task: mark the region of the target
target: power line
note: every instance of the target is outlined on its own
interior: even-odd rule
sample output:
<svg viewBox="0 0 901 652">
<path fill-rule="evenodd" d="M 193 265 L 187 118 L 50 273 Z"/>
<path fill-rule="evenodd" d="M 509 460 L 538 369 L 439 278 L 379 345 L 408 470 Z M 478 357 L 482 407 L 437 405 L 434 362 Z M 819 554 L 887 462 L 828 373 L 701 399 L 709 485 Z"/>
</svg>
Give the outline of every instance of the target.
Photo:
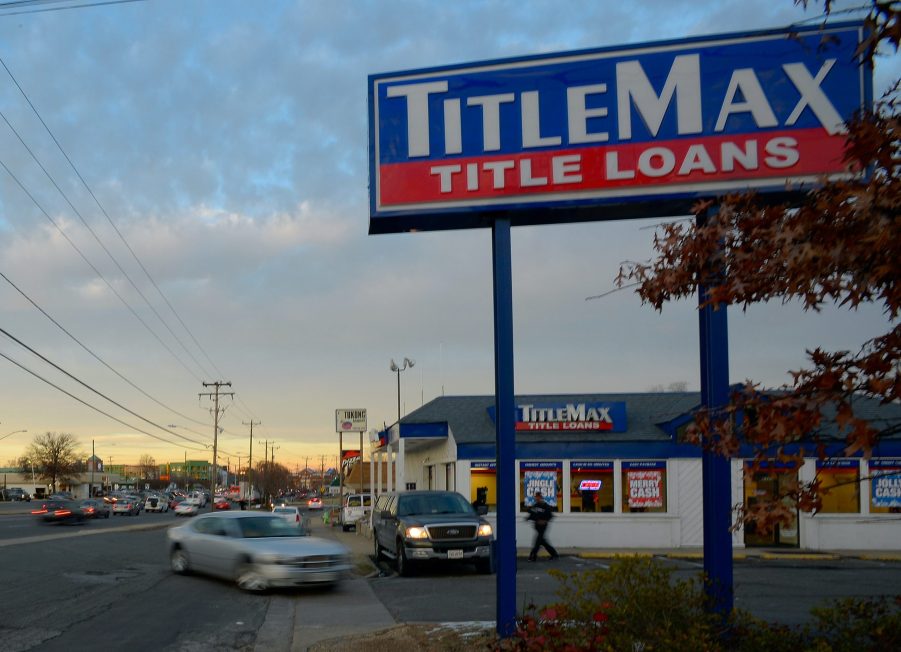
<svg viewBox="0 0 901 652">
<path fill-rule="evenodd" d="M 182 418 L 204 426 L 208 424 L 186 415 L 158 400 L 115 369 L 92 350 L 83 343 L 48 313 L 1 271 L 0 276 L 24 298 L 58 328 L 88 353 L 125 382 L 158 405 L 166 409 Z M 184 429 L 199 435 L 201 434 L 187 428 Z"/>
<path fill-rule="evenodd" d="M 16 11 L 12 11 L 0 13 L 0 16 L 12 16 L 26 14 L 86 8 L 146 1 L 147 0 L 98 0 L 96 1 L 84 4 L 64 6 L 57 6 Z M 68 0 L 27 0 L 26 0 L 19 0 L 15 2 L 0 3 L 0 12 L 7 7 L 14 7 L 18 5 L 26 6 L 64 2 Z"/>
<path fill-rule="evenodd" d="M 0 111 L 0 116 L 35 162 L 66 202 L 97 243 L 127 280 L 148 307 L 197 366 L 203 374 L 208 375 L 208 373 L 166 322 L 140 289 L 128 273 L 88 223 L 81 213 L 75 206 L 53 177 L 47 170 L 2 111 Z"/>
<path fill-rule="evenodd" d="M 165 295 L 155 280 L 110 216 L 94 192 L 33 103 L 30 98 L 4 61 L 0 57 L 0 62 L 19 91 L 82 184 L 141 269 L 187 334 L 220 377 L 224 376 L 215 363 Z M 157 312 L 121 266 L 103 245 L 53 179 L 40 163 L 37 158 L 5 117 L 7 123 L 44 172 L 51 180 L 88 229 L 119 268 L 145 302 L 202 371 L 207 374 L 203 367 L 189 351 Z M 240 396 L 236 400 L 247 410 L 249 418 L 257 417 Z"/>
<path fill-rule="evenodd" d="M 219 369 L 168 299 L 122 233 L 116 225 L 94 192 L 33 103 L 30 98 L 1 57 L 0 62 L 15 85 L 56 146 L 109 223 L 160 296 L 194 343 L 221 378 L 224 374 Z M 197 363 L 201 370 L 203 365 Z"/>
<path fill-rule="evenodd" d="M 182 365 L 184 369 L 198 381 L 202 382 L 200 377 L 195 374 L 172 350 L 131 306 L 112 285 L 100 271 L 85 255 L 34 197 L 5 163 L 0 158 L 0 164 L 21 189 L 79 255 L 85 262 L 139 321 L 176 360 Z"/>
<path fill-rule="evenodd" d="M 0 357 L 2 357 L 23 370 L 66 395 L 89 408 L 123 425 L 136 431 L 140 432 L 160 441 L 191 450 L 206 451 L 207 449 L 201 449 L 190 446 L 169 440 L 136 427 L 106 412 L 69 392 L 43 377 L 0 351 Z"/>
<path fill-rule="evenodd" d="M 175 432 L 148 419 L 126 407 L 78 378 L 50 360 L 1 327 L 0 332 L 1 333 L 68 377 L 121 409 L 153 426 L 187 441 L 203 445 L 207 445 L 202 442 L 197 441 Z"/>
</svg>

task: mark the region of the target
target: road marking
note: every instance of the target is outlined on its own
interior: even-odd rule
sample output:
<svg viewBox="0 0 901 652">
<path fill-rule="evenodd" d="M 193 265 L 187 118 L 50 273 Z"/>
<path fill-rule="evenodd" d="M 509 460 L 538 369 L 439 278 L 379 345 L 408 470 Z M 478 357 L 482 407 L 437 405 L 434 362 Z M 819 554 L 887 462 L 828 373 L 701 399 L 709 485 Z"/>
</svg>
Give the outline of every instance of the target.
<svg viewBox="0 0 901 652">
<path fill-rule="evenodd" d="M 157 529 L 168 527 L 174 524 L 162 523 L 156 523 L 154 524 L 142 524 L 99 530 L 82 530 L 75 532 L 60 534 L 51 534 L 5 540 L 0 540 L 0 547 L 4 547 L 49 541 L 68 538 L 89 536 L 122 532 L 123 531 L 133 531 Z"/>
</svg>

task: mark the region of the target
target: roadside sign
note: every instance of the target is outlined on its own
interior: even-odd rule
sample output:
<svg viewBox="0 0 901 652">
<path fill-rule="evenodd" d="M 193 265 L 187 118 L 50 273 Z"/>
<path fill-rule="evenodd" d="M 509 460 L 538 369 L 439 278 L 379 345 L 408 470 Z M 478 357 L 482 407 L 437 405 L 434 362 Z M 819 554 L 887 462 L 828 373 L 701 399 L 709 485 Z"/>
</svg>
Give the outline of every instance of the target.
<svg viewBox="0 0 901 652">
<path fill-rule="evenodd" d="M 349 432 L 365 432 L 367 429 L 367 413 L 366 409 L 336 409 L 336 432 L 340 433 Z"/>
<path fill-rule="evenodd" d="M 514 225 L 669 215 L 672 203 L 751 189 L 784 192 L 788 185 L 817 184 L 824 175 L 845 175 L 843 122 L 872 100 L 872 71 L 855 55 L 864 33 L 860 22 L 723 35 L 534 56 L 373 75 L 369 76 L 370 170 L 370 233 L 489 227 L 496 212 L 510 216 Z"/>
</svg>

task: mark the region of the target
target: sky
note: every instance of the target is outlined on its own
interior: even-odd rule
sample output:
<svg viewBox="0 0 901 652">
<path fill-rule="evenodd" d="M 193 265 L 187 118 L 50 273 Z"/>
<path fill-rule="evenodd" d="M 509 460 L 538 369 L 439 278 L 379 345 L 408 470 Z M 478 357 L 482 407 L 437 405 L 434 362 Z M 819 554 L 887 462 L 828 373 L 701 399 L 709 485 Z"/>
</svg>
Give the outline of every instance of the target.
<svg viewBox="0 0 901 652">
<path fill-rule="evenodd" d="M 0 327 L 69 375 L 0 333 L 0 466 L 22 455 L 35 434 L 71 432 L 87 455 L 92 449 L 108 463 L 136 463 L 144 453 L 160 462 L 211 458 L 213 388 L 202 383 L 230 382 L 221 398 L 220 464 L 247 463 L 252 420 L 254 459 L 265 449 L 290 468 L 332 466 L 339 449 L 335 409 L 366 408 L 370 429 L 397 421 L 398 378 L 390 361 L 415 360 L 400 376 L 403 414 L 439 396 L 494 393 L 491 232 L 483 229 L 369 236 L 367 75 L 491 59 L 784 26 L 818 19 L 817 7 L 806 12 L 788 0 L 545 1 L 149 0 L 109 4 L 67 0 L 0 9 Z M 675 301 L 657 313 L 628 289 L 610 293 L 621 262 L 650 260 L 656 219 L 514 228 L 512 235 L 515 391 L 519 394 L 639 392 L 676 383 L 699 389 L 697 302 Z M 730 379 L 780 387 L 804 362 L 807 348 L 854 349 L 889 326 L 878 305 L 804 313 L 798 305 L 774 302 L 729 312 Z M 901 74 L 897 54 L 876 63 L 876 92 Z M 356 434 L 344 436 L 344 449 L 360 447 Z"/>
</svg>

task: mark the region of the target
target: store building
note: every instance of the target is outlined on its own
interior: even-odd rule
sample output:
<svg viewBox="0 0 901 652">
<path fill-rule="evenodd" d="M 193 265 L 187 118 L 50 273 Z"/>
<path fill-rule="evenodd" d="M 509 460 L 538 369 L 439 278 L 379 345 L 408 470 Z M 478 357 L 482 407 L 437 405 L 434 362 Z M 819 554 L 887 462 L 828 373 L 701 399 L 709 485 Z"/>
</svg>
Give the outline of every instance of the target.
<svg viewBox="0 0 901 652">
<path fill-rule="evenodd" d="M 703 540 L 701 449 L 681 439 L 701 401 L 698 392 L 560 395 L 516 396 L 516 500 L 522 513 L 532 503 L 534 490 L 540 490 L 558 513 L 550 536 L 556 546 L 594 548 L 701 548 Z M 819 476 L 829 491 L 818 514 L 797 514 L 793 525 L 765 535 L 744 527 L 733 533 L 733 546 L 785 546 L 813 550 L 863 549 L 898 550 L 901 544 L 901 438 L 895 437 L 882 441 L 869 460 L 858 458 L 821 462 L 812 457 L 795 467 L 772 465 L 746 480 L 743 459 L 732 459 L 731 493 L 734 504 L 744 500 L 748 504 L 777 494 L 793 475 L 803 482 Z M 497 505 L 494 396 L 438 397 L 400 420 L 372 443 L 377 485 L 393 489 L 451 489 L 487 505 L 492 520 Z M 880 406 L 877 402 L 861 398 L 855 405 L 855 413 L 873 422 L 901 424 L 901 405 Z M 523 517 L 516 522 L 519 546 L 531 541 L 532 531 Z"/>
</svg>

